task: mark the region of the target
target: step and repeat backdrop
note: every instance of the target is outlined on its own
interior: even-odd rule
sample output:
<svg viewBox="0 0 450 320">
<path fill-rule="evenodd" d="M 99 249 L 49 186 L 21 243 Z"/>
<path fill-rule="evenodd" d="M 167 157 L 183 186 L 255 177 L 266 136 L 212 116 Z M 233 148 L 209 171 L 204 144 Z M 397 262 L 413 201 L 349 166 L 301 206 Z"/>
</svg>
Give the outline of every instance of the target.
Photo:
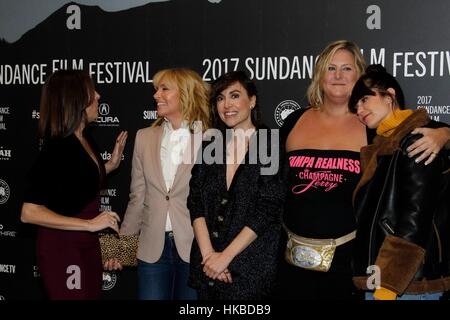
<svg viewBox="0 0 450 320">
<path fill-rule="evenodd" d="M 245 70 L 257 83 L 264 122 L 273 129 L 281 126 L 286 116 L 293 110 L 307 106 L 305 94 L 317 55 L 329 42 L 340 39 L 352 40 L 359 44 L 368 63 L 381 63 L 398 78 L 405 91 L 408 106 L 413 109 L 425 108 L 433 119 L 450 123 L 450 22 L 448 15 L 450 4 L 449 0 L 377 0 L 313 0 L 233 0 L 99 1 L 30 0 L 24 1 L 0 0 L 0 300 L 45 299 L 34 253 L 35 227 L 19 223 L 24 177 L 38 153 L 37 124 L 40 116 L 39 107 L 40 90 L 47 76 L 57 69 L 88 69 L 101 96 L 98 118 L 94 130 L 104 161 L 110 158 L 116 135 L 123 129 L 130 133 L 120 168 L 109 177 L 107 188 L 101 192 L 101 208 L 124 214 L 128 200 L 132 153 L 136 130 L 150 125 L 157 116 L 153 96 L 152 76 L 160 69 L 172 67 L 186 67 L 194 69 L 208 82 L 230 70 Z M 103 273 L 103 299 L 134 299 L 136 295 L 136 270 L 132 268 L 118 273 Z"/>
</svg>

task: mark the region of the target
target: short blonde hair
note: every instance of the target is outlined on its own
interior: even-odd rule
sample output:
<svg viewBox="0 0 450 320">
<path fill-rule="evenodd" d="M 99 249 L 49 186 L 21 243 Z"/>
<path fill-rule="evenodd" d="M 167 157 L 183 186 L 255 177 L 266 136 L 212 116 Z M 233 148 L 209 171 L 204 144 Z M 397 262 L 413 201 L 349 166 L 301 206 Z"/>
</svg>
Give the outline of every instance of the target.
<svg viewBox="0 0 450 320">
<path fill-rule="evenodd" d="M 195 121 L 202 121 L 202 130 L 207 130 L 210 126 L 209 90 L 209 85 L 203 81 L 199 74 L 192 70 L 184 68 L 174 68 L 158 71 L 153 78 L 153 85 L 157 88 L 163 79 L 175 85 L 179 89 L 182 119 L 187 121 L 189 128 L 193 131 Z M 159 116 L 152 126 L 158 126 L 162 124 L 165 118 Z"/>
<path fill-rule="evenodd" d="M 307 97 L 311 107 L 317 109 L 323 104 L 323 97 L 324 99 L 323 89 L 321 83 L 324 77 L 328 66 L 332 58 L 337 51 L 343 49 L 351 53 L 354 57 L 355 61 L 354 60 L 358 79 L 363 74 L 366 64 L 362 55 L 359 47 L 353 42 L 345 40 L 338 40 L 327 45 L 327 47 L 321 52 L 315 65 L 312 80 L 307 90 Z"/>
</svg>

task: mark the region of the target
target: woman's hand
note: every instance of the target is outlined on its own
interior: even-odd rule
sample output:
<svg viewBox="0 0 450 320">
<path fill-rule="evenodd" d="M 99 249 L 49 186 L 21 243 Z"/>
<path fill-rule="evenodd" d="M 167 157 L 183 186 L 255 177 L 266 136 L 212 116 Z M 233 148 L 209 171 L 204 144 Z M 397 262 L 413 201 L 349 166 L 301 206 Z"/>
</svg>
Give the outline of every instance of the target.
<svg viewBox="0 0 450 320">
<path fill-rule="evenodd" d="M 232 278 L 231 274 L 228 269 L 225 269 L 224 272 L 223 272 L 219 275 L 217 279 L 226 283 L 232 283 Z"/>
<path fill-rule="evenodd" d="M 116 270 L 122 270 L 123 267 L 122 266 L 120 262 L 117 258 L 112 258 L 105 261 L 104 266 L 103 266 L 105 270 L 111 271 Z"/>
<path fill-rule="evenodd" d="M 430 164 L 436 157 L 439 152 L 448 142 L 450 138 L 450 129 L 445 127 L 433 129 L 431 128 L 417 128 L 410 133 L 415 134 L 421 134 L 424 136 L 412 144 L 407 148 L 408 156 L 413 157 L 419 155 L 415 161 L 418 163 L 425 159 L 426 159 L 425 164 L 426 165 Z"/>
<path fill-rule="evenodd" d="M 117 169 L 120 164 L 125 146 L 126 144 L 126 140 L 128 135 L 127 131 L 122 131 L 117 137 L 113 152 L 112 151 L 111 158 L 105 165 L 106 172 L 107 174 L 116 169 Z"/>
<path fill-rule="evenodd" d="M 213 279 L 218 279 L 223 281 L 227 280 L 231 280 L 231 274 L 228 278 L 229 273 L 224 273 L 227 269 L 233 258 L 233 257 L 227 255 L 222 252 L 213 252 L 205 257 L 202 262 L 203 268 L 203 272 L 209 277 Z"/>
<path fill-rule="evenodd" d="M 221 272 L 217 278 L 220 281 L 222 281 L 226 283 L 232 283 L 232 278 L 231 274 L 228 269 L 225 269 L 222 273 Z M 204 254 L 202 264 L 213 254 L 215 253 L 215 251 L 211 249 L 211 250 Z"/>
<path fill-rule="evenodd" d="M 104 211 L 91 220 L 87 220 L 89 221 L 89 231 L 94 232 L 98 231 L 103 229 L 110 228 L 114 230 L 118 233 L 119 231 L 118 223 L 120 220 L 119 216 L 115 212 L 109 211 Z"/>
</svg>

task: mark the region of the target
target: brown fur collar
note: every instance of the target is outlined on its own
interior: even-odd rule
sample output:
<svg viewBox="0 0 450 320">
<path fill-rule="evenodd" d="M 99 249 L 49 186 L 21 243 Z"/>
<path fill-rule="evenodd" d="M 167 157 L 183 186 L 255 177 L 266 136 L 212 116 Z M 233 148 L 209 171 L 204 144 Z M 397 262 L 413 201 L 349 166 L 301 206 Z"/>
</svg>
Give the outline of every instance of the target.
<svg viewBox="0 0 450 320">
<path fill-rule="evenodd" d="M 385 137 L 377 135 L 374 140 L 373 144 L 361 148 L 360 161 L 363 174 L 353 194 L 353 200 L 354 202 L 355 196 L 360 188 L 370 181 L 374 174 L 377 167 L 377 157 L 384 155 L 391 155 L 398 149 L 403 138 L 416 128 L 426 125 L 430 120 L 430 119 L 425 109 L 414 110 L 414 113 L 404 120 L 394 131 L 389 137 Z"/>
</svg>

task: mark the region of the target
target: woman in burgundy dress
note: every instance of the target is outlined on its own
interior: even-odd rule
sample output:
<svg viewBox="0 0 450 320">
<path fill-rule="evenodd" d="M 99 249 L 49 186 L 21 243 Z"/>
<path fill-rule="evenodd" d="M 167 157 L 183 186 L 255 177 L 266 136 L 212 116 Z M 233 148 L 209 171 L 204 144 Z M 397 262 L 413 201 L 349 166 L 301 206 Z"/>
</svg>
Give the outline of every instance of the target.
<svg viewBox="0 0 450 320">
<path fill-rule="evenodd" d="M 109 227 L 118 232 L 119 216 L 113 212 L 99 212 L 99 193 L 106 174 L 118 167 L 128 134 L 124 131 L 118 135 L 111 160 L 104 164 L 91 137 L 85 129 L 88 124 L 97 119 L 99 94 L 95 90 L 93 82 L 86 72 L 75 70 L 62 70 L 56 72 L 49 77 L 43 87 L 40 108 L 39 134 L 44 143 L 39 155 L 27 178 L 21 217 L 22 222 L 39 225 L 37 240 L 37 258 L 39 270 L 49 299 L 99 299 L 101 294 L 102 270 L 100 246 L 96 232 Z"/>
</svg>

